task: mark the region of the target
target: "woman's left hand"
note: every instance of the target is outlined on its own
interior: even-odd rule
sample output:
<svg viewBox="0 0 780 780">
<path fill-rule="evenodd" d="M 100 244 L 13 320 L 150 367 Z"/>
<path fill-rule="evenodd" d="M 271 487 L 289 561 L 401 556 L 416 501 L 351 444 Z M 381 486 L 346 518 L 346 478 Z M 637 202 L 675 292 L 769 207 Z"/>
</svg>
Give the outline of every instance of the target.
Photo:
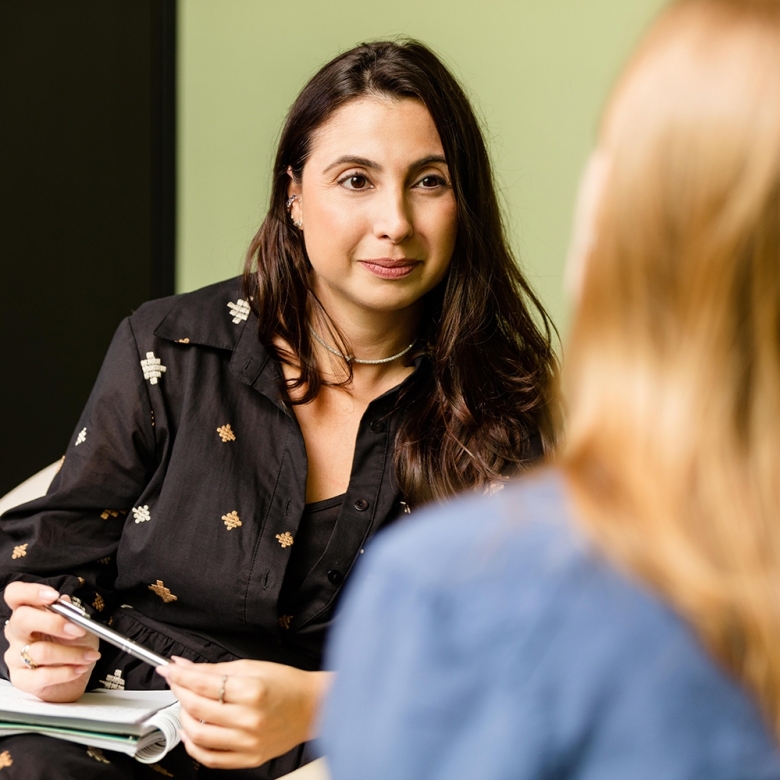
<svg viewBox="0 0 780 780">
<path fill-rule="evenodd" d="M 156 669 L 167 681 L 182 705 L 182 738 L 188 753 L 196 760 L 207 767 L 232 769 L 258 766 L 312 738 L 315 719 L 330 674 L 325 672 L 306 672 L 293 667 L 264 661 L 241 660 L 217 664 L 197 664 L 177 657 L 172 664 Z"/>
</svg>

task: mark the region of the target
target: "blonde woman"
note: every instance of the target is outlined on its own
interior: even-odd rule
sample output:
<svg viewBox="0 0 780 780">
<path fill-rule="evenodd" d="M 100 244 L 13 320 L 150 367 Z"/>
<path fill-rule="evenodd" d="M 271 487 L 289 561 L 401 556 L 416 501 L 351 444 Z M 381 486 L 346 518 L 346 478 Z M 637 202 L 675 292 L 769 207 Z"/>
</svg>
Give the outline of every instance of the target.
<svg viewBox="0 0 780 780">
<path fill-rule="evenodd" d="M 604 116 L 597 150 L 585 176 L 570 271 L 578 305 L 564 367 L 569 435 L 558 468 L 490 498 L 463 501 L 390 535 L 371 550 L 350 596 L 331 660 L 342 670 L 331 699 L 324 738 L 335 780 L 506 778 L 688 779 L 780 778 L 780 382 L 780 2 L 776 0 L 682 0 L 663 13 L 619 81 Z"/>
</svg>

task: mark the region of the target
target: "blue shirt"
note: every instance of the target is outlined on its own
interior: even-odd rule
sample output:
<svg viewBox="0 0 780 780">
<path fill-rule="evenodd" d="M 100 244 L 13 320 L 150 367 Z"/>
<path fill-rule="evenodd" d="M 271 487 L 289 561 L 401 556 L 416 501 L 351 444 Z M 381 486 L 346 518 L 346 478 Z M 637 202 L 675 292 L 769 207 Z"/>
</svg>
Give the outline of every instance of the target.
<svg viewBox="0 0 780 780">
<path fill-rule="evenodd" d="M 330 649 L 329 666 L 339 671 L 325 710 L 322 741 L 334 780 L 517 780 L 546 778 L 588 780 L 780 780 L 780 753 L 751 696 L 711 659 L 688 624 L 650 590 L 619 573 L 591 547 L 572 522 L 561 476 L 548 472 L 488 497 L 463 499 L 425 513 L 385 533 L 371 547 L 348 591 Z"/>
</svg>

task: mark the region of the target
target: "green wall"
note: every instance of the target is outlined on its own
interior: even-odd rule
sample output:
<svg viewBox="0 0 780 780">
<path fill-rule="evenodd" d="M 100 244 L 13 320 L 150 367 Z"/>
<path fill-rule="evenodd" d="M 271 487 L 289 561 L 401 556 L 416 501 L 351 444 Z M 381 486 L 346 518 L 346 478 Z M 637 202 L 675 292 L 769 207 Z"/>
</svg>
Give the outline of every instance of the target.
<svg viewBox="0 0 780 780">
<path fill-rule="evenodd" d="M 183 292 L 239 273 L 248 241 L 260 223 L 267 199 L 269 174 L 275 142 L 287 109 L 304 82 L 328 59 L 360 41 L 404 34 L 419 38 L 441 54 L 465 86 L 483 120 L 508 218 L 508 225 L 526 273 L 559 325 L 565 326 L 566 308 L 562 290 L 562 272 L 578 176 L 593 140 L 599 110 L 620 65 L 649 20 L 664 3 L 659 0 L 419 0 L 291 0 L 180 0 L 179 79 L 179 203 L 177 289 Z"/>
</svg>

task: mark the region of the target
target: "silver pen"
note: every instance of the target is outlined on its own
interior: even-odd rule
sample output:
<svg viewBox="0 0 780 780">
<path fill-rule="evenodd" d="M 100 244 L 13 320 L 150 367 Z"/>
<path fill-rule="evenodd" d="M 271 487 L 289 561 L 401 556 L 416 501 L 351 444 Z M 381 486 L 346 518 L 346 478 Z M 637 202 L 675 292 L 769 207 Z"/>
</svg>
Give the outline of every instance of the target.
<svg viewBox="0 0 780 780">
<path fill-rule="evenodd" d="M 83 608 L 60 597 L 58 600 L 47 606 L 48 609 L 62 616 L 113 645 L 142 660 L 155 667 L 170 665 L 170 661 L 103 624 L 92 620 Z"/>
</svg>

